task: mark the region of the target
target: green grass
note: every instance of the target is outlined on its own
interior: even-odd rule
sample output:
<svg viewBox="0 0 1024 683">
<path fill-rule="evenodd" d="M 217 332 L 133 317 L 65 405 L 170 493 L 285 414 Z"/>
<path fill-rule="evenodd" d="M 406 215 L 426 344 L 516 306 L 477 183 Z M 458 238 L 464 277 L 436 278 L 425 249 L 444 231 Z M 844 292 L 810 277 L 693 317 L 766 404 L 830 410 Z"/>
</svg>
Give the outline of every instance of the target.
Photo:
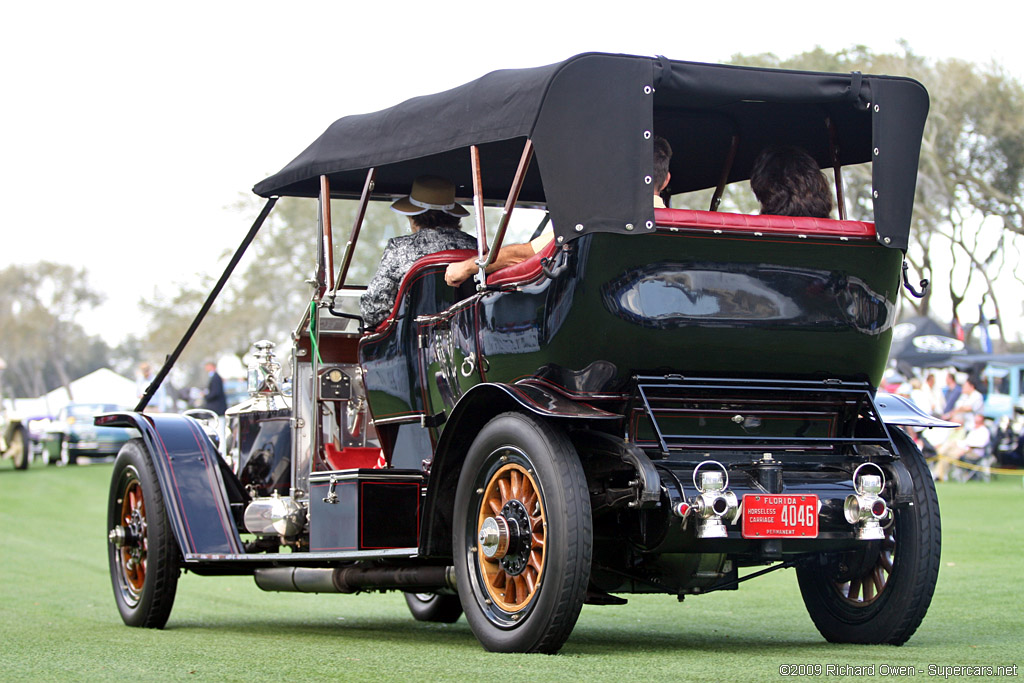
<svg viewBox="0 0 1024 683">
<path fill-rule="evenodd" d="M 1023 665 L 1024 603 L 1021 588 L 1024 542 L 1024 491 L 1020 476 L 984 483 L 939 485 L 945 543 L 938 586 L 927 618 L 906 646 L 838 646 L 825 643 L 806 616 L 791 569 L 745 583 L 739 590 L 686 599 L 683 604 L 668 596 L 632 596 L 624 607 L 585 607 L 573 634 L 559 655 L 496 655 L 482 651 L 463 619 L 451 626 L 413 622 L 399 593 L 345 596 L 264 593 L 248 578 L 182 576 L 172 617 L 163 632 L 123 626 L 112 597 L 105 552 L 105 508 L 111 465 L 14 471 L 6 460 L 0 464 L 0 678 L 20 680 L 224 680 L 237 681 L 335 679 L 356 680 L 655 680 L 750 681 L 778 680 L 782 664 L 877 666 L 911 665 L 926 670 L 929 665 Z"/>
</svg>

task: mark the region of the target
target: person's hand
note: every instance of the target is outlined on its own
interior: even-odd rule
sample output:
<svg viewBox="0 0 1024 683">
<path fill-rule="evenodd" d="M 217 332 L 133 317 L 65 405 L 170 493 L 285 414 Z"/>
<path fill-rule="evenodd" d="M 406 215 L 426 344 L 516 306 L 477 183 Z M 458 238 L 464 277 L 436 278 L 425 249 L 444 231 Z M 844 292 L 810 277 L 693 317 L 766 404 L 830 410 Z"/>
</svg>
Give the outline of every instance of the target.
<svg viewBox="0 0 1024 683">
<path fill-rule="evenodd" d="M 446 269 L 445 274 L 445 280 L 447 284 L 453 287 L 458 286 L 471 277 L 477 269 L 474 259 L 470 258 L 462 261 L 449 264 Z"/>
</svg>

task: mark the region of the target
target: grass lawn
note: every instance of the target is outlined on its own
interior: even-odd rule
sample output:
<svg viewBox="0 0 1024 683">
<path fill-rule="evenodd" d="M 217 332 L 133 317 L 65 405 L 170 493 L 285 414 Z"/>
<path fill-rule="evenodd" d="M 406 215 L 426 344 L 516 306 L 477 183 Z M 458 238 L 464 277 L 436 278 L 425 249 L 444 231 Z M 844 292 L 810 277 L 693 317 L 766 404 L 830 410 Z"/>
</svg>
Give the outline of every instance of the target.
<svg viewBox="0 0 1024 683">
<path fill-rule="evenodd" d="M 1020 589 L 1024 565 L 1024 492 L 1021 477 L 1005 477 L 991 483 L 939 484 L 944 544 L 938 585 L 929 613 L 915 635 L 904 647 L 832 645 L 820 638 L 804 609 L 792 570 L 784 570 L 742 585 L 740 590 L 689 598 L 682 605 L 670 596 L 630 596 L 626 607 L 586 606 L 572 635 L 558 656 L 489 654 L 480 647 L 463 619 L 451 626 L 415 623 L 399 593 L 347 596 L 264 593 L 249 578 L 182 576 L 171 621 L 163 632 L 123 626 L 112 596 L 105 550 L 105 509 L 111 464 L 14 471 L 6 460 L 0 464 L 0 680 L 200 680 L 233 681 L 338 679 L 349 680 L 628 680 L 779 681 L 781 665 L 813 665 L 873 666 L 876 678 L 890 672 L 883 667 L 913 666 L 925 680 L 929 665 L 1024 665 L 1024 594 Z"/>
</svg>

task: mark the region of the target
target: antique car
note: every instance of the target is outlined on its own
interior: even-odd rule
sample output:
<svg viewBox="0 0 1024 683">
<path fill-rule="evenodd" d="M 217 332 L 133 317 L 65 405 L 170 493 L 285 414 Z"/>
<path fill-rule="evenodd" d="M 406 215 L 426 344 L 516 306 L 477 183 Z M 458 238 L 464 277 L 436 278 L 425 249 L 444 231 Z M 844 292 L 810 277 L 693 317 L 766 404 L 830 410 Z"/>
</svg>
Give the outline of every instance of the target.
<svg viewBox="0 0 1024 683">
<path fill-rule="evenodd" d="M 25 417 L 10 415 L 4 409 L 0 415 L 0 460 L 10 458 L 15 470 L 25 470 L 33 460 L 41 455 L 41 442 L 44 428 L 50 422 L 50 417 L 46 415 L 35 415 Z"/>
<path fill-rule="evenodd" d="M 189 330 L 194 330 L 279 196 L 319 201 L 319 224 L 309 228 L 320 249 L 311 304 L 296 314 L 290 397 L 279 391 L 281 373 L 270 343 L 260 342 L 250 373 L 251 399 L 234 410 L 240 423 L 237 454 L 224 458 L 188 416 L 141 414 L 152 386 L 134 412 L 100 416 L 96 423 L 137 427 L 142 435 L 124 446 L 113 468 L 108 517 L 110 571 L 116 603 L 127 625 L 161 628 L 171 613 L 179 573 L 251 575 L 263 590 L 329 593 L 400 590 L 417 620 L 453 622 L 462 615 L 486 650 L 555 653 L 569 637 L 584 604 L 617 605 L 636 592 L 688 596 L 731 589 L 774 569 L 793 568 L 811 619 L 829 642 L 903 644 L 927 613 L 939 569 L 940 521 L 935 491 L 924 458 L 900 427 L 940 425 L 901 399 L 875 391 L 886 363 L 900 287 L 911 288 L 904 265 L 928 95 L 920 83 L 901 77 L 768 70 L 621 55 L 583 54 L 551 66 L 494 72 L 453 90 L 406 101 L 382 112 L 341 118 L 282 170 L 253 188 L 267 203 Z M 401 198 L 420 174 L 445 175 L 475 209 L 479 250 L 441 252 L 422 258 L 406 272 L 388 319 L 369 329 L 350 305 L 364 288 L 346 281 L 354 252 L 382 247 L 358 238 L 367 203 Z M 835 174 L 838 220 L 717 212 L 724 187 L 748 179 L 757 153 L 773 143 L 799 145 Z M 515 210 L 542 209 L 556 238 L 531 260 L 488 273 Z M 710 210 L 652 207 L 653 136 L 671 142 L 671 194 L 714 188 Z M 870 163 L 873 223 L 846 219 L 842 167 Z M 330 199 L 358 201 L 357 219 L 345 238 L 335 237 Z M 447 264 L 475 258 L 477 277 L 457 289 L 444 283 Z M 488 233 L 483 207 L 502 207 L 500 222 Z M 187 334 L 154 382 L 159 382 L 189 339 Z"/>
<path fill-rule="evenodd" d="M 79 457 L 106 458 L 116 456 L 122 447 L 128 440 L 139 436 L 138 431 L 133 428 L 94 425 L 94 419 L 96 415 L 122 410 L 117 404 L 94 403 L 71 403 L 60 409 L 55 419 L 47 425 L 41 436 L 42 457 L 45 462 L 67 465 L 76 464 Z"/>
</svg>

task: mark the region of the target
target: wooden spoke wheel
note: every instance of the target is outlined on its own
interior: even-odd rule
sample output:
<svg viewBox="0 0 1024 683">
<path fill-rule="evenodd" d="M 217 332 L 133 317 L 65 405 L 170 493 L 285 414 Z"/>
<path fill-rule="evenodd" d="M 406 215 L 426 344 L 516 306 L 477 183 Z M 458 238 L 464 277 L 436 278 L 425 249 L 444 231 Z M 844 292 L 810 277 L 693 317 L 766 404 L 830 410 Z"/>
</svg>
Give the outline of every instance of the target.
<svg viewBox="0 0 1024 683">
<path fill-rule="evenodd" d="M 30 461 L 31 447 L 29 439 L 26 436 L 25 428 L 19 424 L 13 430 L 10 436 L 7 450 L 4 454 L 5 457 L 11 457 L 13 462 L 14 468 L 18 470 L 23 470 L 27 469 Z"/>
<path fill-rule="evenodd" d="M 543 574 L 546 528 L 544 511 L 537 485 L 529 471 L 516 461 L 499 468 L 489 481 L 481 498 L 478 516 L 478 548 L 484 585 L 492 601 L 501 609 L 511 613 L 524 609 L 535 595 Z M 512 453 L 504 453 L 497 456 L 506 458 Z"/>
<path fill-rule="evenodd" d="M 124 622 L 131 626 L 162 628 L 169 618 L 175 595 L 181 560 L 180 551 L 172 533 L 162 494 L 152 461 L 141 439 L 133 439 L 123 446 L 114 464 L 108 507 L 108 559 L 115 600 Z"/>
<path fill-rule="evenodd" d="M 138 605 L 144 587 L 146 572 L 146 560 L 147 528 L 145 502 L 141 484 L 138 478 L 138 474 L 134 467 L 127 467 L 121 479 L 121 489 L 116 502 L 120 507 L 119 524 L 110 531 L 110 540 L 117 549 L 117 584 L 120 588 L 122 598 L 127 605 L 134 607 Z"/>
<path fill-rule="evenodd" d="M 458 596 L 453 594 L 421 593 L 405 593 L 405 599 L 412 615 L 418 621 L 438 623 L 455 623 L 462 614 L 462 608 Z"/>
<path fill-rule="evenodd" d="M 579 615 L 589 579 L 592 548 L 592 524 L 589 494 L 580 460 L 566 434 L 556 426 L 537 417 L 519 413 L 503 413 L 487 423 L 474 440 L 461 471 L 455 498 L 453 552 L 459 596 L 470 628 L 487 650 L 506 652 L 556 652 L 567 639 Z"/>
<path fill-rule="evenodd" d="M 840 643 L 885 643 L 898 645 L 907 641 L 923 620 L 933 595 L 940 563 L 941 533 L 938 503 L 933 481 L 921 452 L 903 432 L 893 428 L 893 442 L 912 482 L 911 504 L 892 506 L 892 520 L 882 541 L 863 542 L 860 548 L 843 553 L 822 555 L 812 561 L 797 567 L 797 575 L 804 603 L 816 627 L 828 641 Z"/>
<path fill-rule="evenodd" d="M 850 604 L 859 607 L 867 605 L 875 601 L 883 594 L 893 569 L 896 544 L 894 525 L 890 524 L 886 532 L 885 539 L 881 541 L 874 563 L 858 576 L 841 576 L 833 581 L 833 586 L 841 598 Z"/>
</svg>

